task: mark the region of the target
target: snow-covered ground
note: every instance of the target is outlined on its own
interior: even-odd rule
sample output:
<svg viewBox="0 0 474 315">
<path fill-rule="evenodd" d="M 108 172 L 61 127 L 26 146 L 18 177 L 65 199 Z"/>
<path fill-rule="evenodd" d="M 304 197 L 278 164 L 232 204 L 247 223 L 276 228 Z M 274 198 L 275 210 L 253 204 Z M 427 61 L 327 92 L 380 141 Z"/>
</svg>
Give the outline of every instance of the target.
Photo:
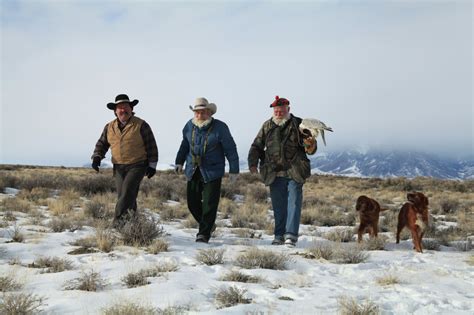
<svg viewBox="0 0 474 315">
<path fill-rule="evenodd" d="M 141 305 L 158 307 L 162 309 L 172 306 L 184 306 L 193 314 L 336 314 L 339 308 L 338 301 L 341 297 L 349 297 L 361 302 L 369 300 L 375 303 L 383 314 L 474 314 L 474 268 L 472 264 L 472 252 L 463 252 L 444 247 L 439 251 L 425 250 L 422 254 L 414 252 L 410 239 L 395 245 L 392 233 L 381 233 L 389 237 L 385 250 L 369 251 L 370 257 L 366 262 L 355 264 L 338 264 L 329 261 L 304 258 L 301 254 L 313 245 L 328 241 L 318 236 L 332 228 L 301 226 L 301 236 L 296 247 L 274 246 L 270 245 L 272 237 L 264 233 L 260 239 L 237 237 L 221 220 L 215 237 L 207 244 L 195 243 L 196 229 L 185 229 L 180 222 L 162 223 L 170 250 L 155 255 L 148 253 L 142 248 L 119 246 L 109 253 L 66 254 L 77 247 L 69 244 L 74 241 L 95 234 L 94 228 L 88 227 L 72 232 L 51 233 L 47 227 L 27 224 L 27 214 L 14 213 L 25 239 L 22 243 L 10 242 L 13 226 L 0 227 L 0 276 L 10 275 L 24 284 L 22 291 L 36 293 L 46 298 L 43 312 L 47 314 L 100 314 L 103 309 L 119 302 L 130 301 Z M 284 253 L 290 257 L 285 270 L 253 269 L 243 269 L 236 266 L 236 257 L 252 247 Z M 121 280 L 125 275 L 165 262 L 174 262 L 180 269 L 161 276 L 149 278 L 150 284 L 129 289 Z M 100 273 L 107 283 L 104 288 L 96 292 L 63 289 L 65 282 L 79 276 L 81 271 L 92 271 Z M 232 285 L 246 290 L 245 297 L 251 299 L 251 303 L 218 309 L 216 302 L 216 291 Z M 73 263 L 74 269 L 57 273 L 41 273 L 39 269 L 26 267 L 40 257 L 54 257 L 67 258 Z M 208 266 L 195 259 L 200 249 L 225 249 L 223 264 Z M 243 274 L 261 277 L 262 281 L 258 283 L 227 282 L 219 279 L 232 270 L 240 270 Z M 392 275 L 398 279 L 398 283 L 391 285 L 379 285 L 376 279 Z M 10 265 L 13 260 L 19 261 L 22 265 Z"/>
</svg>

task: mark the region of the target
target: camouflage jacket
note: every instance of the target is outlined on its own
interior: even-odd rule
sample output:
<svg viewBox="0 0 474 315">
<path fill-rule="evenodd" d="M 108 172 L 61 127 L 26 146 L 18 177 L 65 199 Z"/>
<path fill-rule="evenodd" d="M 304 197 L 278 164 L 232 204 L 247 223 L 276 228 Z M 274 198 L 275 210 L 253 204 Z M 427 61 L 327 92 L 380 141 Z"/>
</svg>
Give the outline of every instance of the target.
<svg viewBox="0 0 474 315">
<path fill-rule="evenodd" d="M 310 177 L 310 162 L 306 155 L 302 136 L 299 130 L 299 125 L 302 119 L 291 115 L 290 119 L 282 126 L 275 124 L 272 119 L 265 121 L 253 142 L 250 149 L 248 157 L 248 163 L 249 167 L 258 166 L 265 185 L 270 185 L 275 179 L 278 173 L 286 173 L 291 178 L 299 183 L 304 183 L 306 178 Z"/>
</svg>

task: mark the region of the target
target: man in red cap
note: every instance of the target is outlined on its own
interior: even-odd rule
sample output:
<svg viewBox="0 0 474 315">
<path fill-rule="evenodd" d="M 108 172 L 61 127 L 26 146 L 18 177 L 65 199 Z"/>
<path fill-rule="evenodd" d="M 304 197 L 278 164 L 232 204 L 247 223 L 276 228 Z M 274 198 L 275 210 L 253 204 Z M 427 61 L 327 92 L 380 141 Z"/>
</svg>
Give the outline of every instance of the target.
<svg viewBox="0 0 474 315">
<path fill-rule="evenodd" d="M 100 137 L 96 144 L 94 152 L 92 156 L 92 168 L 99 172 L 99 167 L 101 162 L 109 148 L 111 148 L 115 179 L 118 196 L 118 200 L 115 209 L 114 227 L 120 227 L 124 222 L 124 218 L 130 210 L 133 214 L 137 209 L 136 199 L 138 194 L 140 184 L 144 176 L 150 178 L 155 175 L 158 158 L 158 150 L 153 133 L 148 123 L 134 115 L 133 108 L 138 104 L 138 100 L 130 101 L 128 96 L 124 94 L 120 94 L 115 98 L 115 102 L 107 104 L 107 108 L 114 111 L 116 119 L 106 124 Z"/>
<path fill-rule="evenodd" d="M 298 239 L 298 234 L 302 203 L 302 187 L 305 181 L 311 174 L 310 161 L 305 154 L 314 154 L 317 148 L 316 140 L 310 136 L 309 131 L 301 132 L 299 126 L 302 119 L 290 114 L 290 103 L 287 99 L 276 96 L 275 100 L 270 106 L 273 110 L 273 117 L 264 122 L 251 146 L 248 157 L 249 170 L 256 174 L 258 165 L 264 184 L 270 187 L 270 192 L 275 221 L 274 238 L 272 244 L 277 245 L 286 244 L 290 246 L 295 246 Z"/>
</svg>

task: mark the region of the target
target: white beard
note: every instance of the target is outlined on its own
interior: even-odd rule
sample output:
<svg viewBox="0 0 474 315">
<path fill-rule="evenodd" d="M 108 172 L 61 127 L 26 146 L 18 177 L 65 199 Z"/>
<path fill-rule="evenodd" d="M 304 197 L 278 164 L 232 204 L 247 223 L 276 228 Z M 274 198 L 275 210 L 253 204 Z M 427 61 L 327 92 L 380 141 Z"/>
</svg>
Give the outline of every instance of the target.
<svg viewBox="0 0 474 315">
<path fill-rule="evenodd" d="M 289 113 L 285 116 L 287 117 L 279 118 L 275 117 L 273 114 L 272 119 L 272 120 L 276 125 L 281 126 L 285 124 L 290 118 L 290 113 Z"/>
<path fill-rule="evenodd" d="M 192 119 L 192 123 L 199 128 L 202 128 L 206 126 L 211 123 L 212 119 L 212 117 L 204 121 L 200 121 L 195 118 Z"/>
</svg>

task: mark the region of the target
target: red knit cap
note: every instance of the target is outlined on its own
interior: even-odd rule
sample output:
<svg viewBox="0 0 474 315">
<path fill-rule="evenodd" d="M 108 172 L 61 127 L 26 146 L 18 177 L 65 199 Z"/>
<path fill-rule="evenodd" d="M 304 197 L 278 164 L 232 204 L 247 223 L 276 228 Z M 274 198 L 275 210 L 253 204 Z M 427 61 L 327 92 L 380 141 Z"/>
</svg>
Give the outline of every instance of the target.
<svg viewBox="0 0 474 315">
<path fill-rule="evenodd" d="M 290 105 L 290 102 L 285 98 L 280 98 L 279 96 L 275 96 L 275 100 L 273 102 L 270 106 L 270 107 L 274 107 L 281 106 Z"/>
</svg>

